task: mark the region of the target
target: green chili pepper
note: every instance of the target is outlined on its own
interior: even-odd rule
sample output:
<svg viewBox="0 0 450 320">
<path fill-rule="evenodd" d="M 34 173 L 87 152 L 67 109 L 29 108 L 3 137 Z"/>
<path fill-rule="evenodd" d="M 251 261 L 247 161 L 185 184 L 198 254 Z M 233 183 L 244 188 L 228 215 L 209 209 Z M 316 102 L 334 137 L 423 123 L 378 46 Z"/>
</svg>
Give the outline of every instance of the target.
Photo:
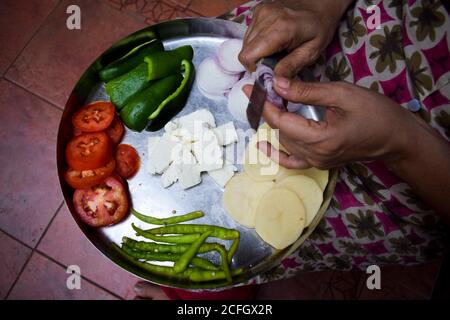
<svg viewBox="0 0 450 320">
<path fill-rule="evenodd" d="M 183 244 L 175 245 L 171 245 L 159 244 L 150 242 L 136 241 L 127 237 L 123 237 L 122 241 L 124 246 L 128 246 L 130 248 L 134 250 L 148 251 L 156 253 L 170 253 L 181 254 L 188 250 L 190 246 Z M 199 247 L 198 253 L 204 253 L 212 251 L 216 251 L 220 254 L 221 258 L 221 265 L 226 277 L 228 281 L 231 281 L 231 275 L 228 263 L 227 252 L 224 246 L 220 244 L 216 243 L 204 243 Z"/>
<path fill-rule="evenodd" d="M 200 218 L 204 216 L 204 213 L 201 211 L 195 211 L 182 215 L 175 216 L 167 218 L 156 218 L 151 216 L 147 216 L 142 214 L 135 210 L 136 209 L 131 208 L 131 213 L 135 216 L 140 220 L 147 223 L 157 225 L 167 225 L 179 223 L 188 221 Z"/>
<path fill-rule="evenodd" d="M 178 273 L 183 272 L 189 265 L 189 264 L 194 257 L 197 253 L 200 247 L 207 238 L 211 235 L 212 231 L 208 231 L 204 233 L 203 233 L 200 238 L 193 242 L 189 248 L 181 255 L 180 259 L 175 262 L 174 267 L 175 272 Z"/>
<path fill-rule="evenodd" d="M 180 254 L 166 253 L 155 253 L 136 250 L 132 249 L 125 244 L 122 248 L 126 253 L 133 257 L 137 259 L 141 259 L 149 261 L 177 261 L 181 256 Z M 205 259 L 197 257 L 192 257 L 194 258 L 190 261 L 192 265 L 200 268 L 206 270 L 210 270 L 214 271 L 220 270 L 220 267 L 209 261 Z"/>
<path fill-rule="evenodd" d="M 131 98 L 144 89 L 151 85 L 152 82 L 147 80 L 147 67 L 145 63 L 142 63 L 130 71 L 106 83 L 105 88 L 106 93 L 109 95 L 111 102 L 115 105 L 118 110 L 121 110 Z"/>
<path fill-rule="evenodd" d="M 233 229 L 229 229 L 217 226 L 206 225 L 194 224 L 180 224 L 176 225 L 173 225 L 156 228 L 150 229 L 144 231 L 154 234 L 182 234 L 199 233 L 203 233 L 207 231 L 213 231 L 210 237 L 214 237 L 227 240 L 235 239 L 240 237 L 239 231 Z"/>
<path fill-rule="evenodd" d="M 133 96 L 121 111 L 120 115 L 125 125 L 129 128 L 136 131 L 142 131 L 147 125 L 149 116 L 158 106 L 161 102 L 176 90 L 183 78 L 180 74 L 175 74 L 156 81 L 147 88 L 136 95 Z"/>
<path fill-rule="evenodd" d="M 156 131 L 164 127 L 166 123 L 179 113 L 184 107 L 189 96 L 195 77 L 195 70 L 194 66 L 191 61 L 186 60 L 182 60 L 181 64 L 182 66 L 182 71 L 184 71 L 184 77 L 180 85 L 173 94 L 166 98 L 150 116 L 149 119 L 150 120 L 148 125 L 147 130 L 152 131 Z"/>
<path fill-rule="evenodd" d="M 145 231 L 139 228 L 132 223 L 132 228 L 136 231 L 136 235 L 139 236 L 158 242 L 172 243 L 177 244 L 188 244 L 192 243 L 198 239 L 201 235 L 202 234 L 188 234 L 172 236 L 158 236 L 151 233 Z"/>
<path fill-rule="evenodd" d="M 147 79 L 150 80 L 160 79 L 176 73 L 180 73 L 180 66 L 183 59 L 191 61 L 193 57 L 193 48 L 188 45 L 169 51 L 157 52 L 146 57 L 144 59 L 148 66 L 148 72 Z"/>
<path fill-rule="evenodd" d="M 101 80 L 106 82 L 118 77 L 130 71 L 134 68 L 140 64 L 144 62 L 144 58 L 149 55 L 154 53 L 164 51 L 164 47 L 161 41 L 157 39 L 153 40 L 140 45 L 134 48 L 124 56 L 117 60 L 111 63 L 101 70 L 99 74 Z"/>
</svg>

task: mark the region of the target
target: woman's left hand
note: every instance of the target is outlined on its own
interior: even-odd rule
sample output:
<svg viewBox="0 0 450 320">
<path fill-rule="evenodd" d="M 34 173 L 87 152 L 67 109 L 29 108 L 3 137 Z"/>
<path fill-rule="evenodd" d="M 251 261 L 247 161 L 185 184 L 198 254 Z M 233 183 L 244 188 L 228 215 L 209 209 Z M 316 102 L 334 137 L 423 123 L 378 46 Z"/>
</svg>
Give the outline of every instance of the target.
<svg viewBox="0 0 450 320">
<path fill-rule="evenodd" d="M 321 105 L 326 107 L 326 116 L 324 120 L 319 122 L 308 120 L 296 114 L 282 111 L 268 102 L 265 103 L 263 116 L 270 126 L 275 129 L 279 129 L 279 136 L 281 144 L 289 151 L 290 155 L 272 149 L 268 150 L 269 145 L 260 143 L 260 148 L 267 152 L 271 152 L 271 156 L 283 166 L 290 168 L 304 168 L 312 166 L 323 169 L 327 169 L 344 165 L 352 161 L 380 159 L 389 163 L 403 157 L 408 157 L 415 141 L 413 128 L 418 122 L 412 114 L 390 99 L 382 95 L 361 87 L 344 82 L 310 83 L 276 77 L 274 87 L 281 96 L 289 101 L 298 102 L 314 105 Z"/>
</svg>

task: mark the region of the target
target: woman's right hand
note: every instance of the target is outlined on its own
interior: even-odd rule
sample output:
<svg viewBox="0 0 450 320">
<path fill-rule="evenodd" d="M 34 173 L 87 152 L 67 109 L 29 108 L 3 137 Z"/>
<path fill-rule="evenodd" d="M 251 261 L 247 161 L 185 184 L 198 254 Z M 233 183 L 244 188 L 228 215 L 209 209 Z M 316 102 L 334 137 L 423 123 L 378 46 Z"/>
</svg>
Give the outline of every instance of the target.
<svg viewBox="0 0 450 320">
<path fill-rule="evenodd" d="M 290 53 L 278 63 L 275 69 L 275 74 L 290 78 L 296 75 L 303 67 L 314 63 L 330 42 L 342 16 L 349 5 L 354 0 L 280 0 L 269 3 L 258 5 L 255 10 L 252 23 L 245 34 L 243 48 L 239 56 L 241 62 L 249 71 L 255 71 L 256 63 L 262 58 L 284 50 Z"/>
</svg>

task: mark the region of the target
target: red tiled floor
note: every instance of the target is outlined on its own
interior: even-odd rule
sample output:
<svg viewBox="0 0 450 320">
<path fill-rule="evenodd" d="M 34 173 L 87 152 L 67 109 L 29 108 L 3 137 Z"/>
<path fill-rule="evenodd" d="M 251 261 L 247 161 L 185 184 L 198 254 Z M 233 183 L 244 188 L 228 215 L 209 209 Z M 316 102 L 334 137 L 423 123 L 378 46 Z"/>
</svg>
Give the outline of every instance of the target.
<svg viewBox="0 0 450 320">
<path fill-rule="evenodd" d="M 209 17 L 213 17 L 221 15 L 227 12 L 244 3 L 248 2 L 248 0 L 232 0 L 222 1 L 216 0 L 218 1 L 204 0 L 192 0 L 187 8 L 200 14 Z"/>
<path fill-rule="evenodd" d="M 0 80 L 0 109 L 2 113 L 0 120 L 0 164 L 2 171 L 0 178 L 0 184 L 2 188 L 0 195 L 0 224 L 2 229 L 22 241 L 31 246 L 35 245 L 46 227 L 60 205 L 62 200 L 56 169 L 56 137 L 61 111 L 13 84 L 5 80 Z"/>
<path fill-rule="evenodd" d="M 3 232 L 0 231 L 0 275 L 1 273 L 0 282 L 0 299 L 4 299 L 19 274 L 20 271 L 26 262 L 28 258 L 31 253 L 31 249 L 18 242 Z"/>
<path fill-rule="evenodd" d="M 97 283 L 103 287 L 127 299 L 134 298 L 133 287 L 137 280 L 137 278 L 116 266 L 99 252 L 85 237 L 79 229 L 69 212 L 66 206 L 64 205 L 52 223 L 46 234 L 38 246 L 38 250 L 67 266 L 70 265 L 76 265 L 80 266 L 82 274 L 87 278 Z"/>
<path fill-rule="evenodd" d="M 81 288 L 72 290 L 68 289 L 66 282 L 69 275 L 66 271 L 66 269 L 43 256 L 35 252 L 9 295 L 8 299 L 37 299 L 41 300 L 48 299 L 84 299 L 88 300 L 97 299 L 117 299 L 116 297 L 81 278 Z"/>
<path fill-rule="evenodd" d="M 305 273 L 295 277 L 284 280 L 282 280 L 261 285 L 258 289 L 258 292 L 256 298 L 261 300 L 268 299 L 283 300 L 306 299 L 321 299 L 323 292 L 333 277 L 333 271 L 325 271 L 323 272 L 317 272 Z"/>
<path fill-rule="evenodd" d="M 0 43 L 3 43 L 0 47 L 0 75 L 4 73 L 22 49 L 31 38 L 57 3 L 57 0 L 2 0 L 0 3 Z"/>
<path fill-rule="evenodd" d="M 80 0 L 76 2 L 81 10 L 81 30 L 70 30 L 66 28 L 66 7 L 74 1 L 67 0 L 60 3 L 48 18 L 43 26 L 22 53 L 7 73 L 6 77 L 54 103 L 59 106 L 63 106 L 75 83 L 84 71 L 98 55 L 119 39 L 145 26 L 142 22 L 138 21 L 127 14 L 114 9 L 100 1 Z"/>
</svg>

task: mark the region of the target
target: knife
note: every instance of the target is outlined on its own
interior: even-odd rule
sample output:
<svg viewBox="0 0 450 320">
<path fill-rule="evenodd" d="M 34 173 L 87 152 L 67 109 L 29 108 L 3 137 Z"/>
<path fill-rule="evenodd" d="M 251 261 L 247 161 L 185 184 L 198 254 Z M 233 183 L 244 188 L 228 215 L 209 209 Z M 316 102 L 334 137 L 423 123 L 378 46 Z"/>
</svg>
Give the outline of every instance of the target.
<svg viewBox="0 0 450 320">
<path fill-rule="evenodd" d="M 261 119 L 263 111 L 263 107 L 267 96 L 267 91 L 264 86 L 264 82 L 263 75 L 256 78 L 246 111 L 248 121 L 252 129 L 256 130 L 259 126 Z M 263 64 L 267 66 L 273 70 L 275 66 L 283 54 L 284 53 L 278 53 L 268 57 L 262 58 L 259 63 Z"/>
<path fill-rule="evenodd" d="M 259 126 L 263 112 L 263 108 L 267 95 L 267 91 L 264 87 L 263 75 L 256 79 L 253 88 L 246 111 L 248 121 L 251 127 L 256 131 Z M 319 121 L 324 118 L 325 108 L 321 106 L 303 105 L 305 104 L 288 102 L 286 108 L 308 119 Z M 258 62 L 269 67 L 273 70 L 278 61 L 287 53 L 281 52 L 262 59 Z M 304 68 L 298 76 L 303 81 L 312 82 L 316 81 L 310 69 Z"/>
</svg>

